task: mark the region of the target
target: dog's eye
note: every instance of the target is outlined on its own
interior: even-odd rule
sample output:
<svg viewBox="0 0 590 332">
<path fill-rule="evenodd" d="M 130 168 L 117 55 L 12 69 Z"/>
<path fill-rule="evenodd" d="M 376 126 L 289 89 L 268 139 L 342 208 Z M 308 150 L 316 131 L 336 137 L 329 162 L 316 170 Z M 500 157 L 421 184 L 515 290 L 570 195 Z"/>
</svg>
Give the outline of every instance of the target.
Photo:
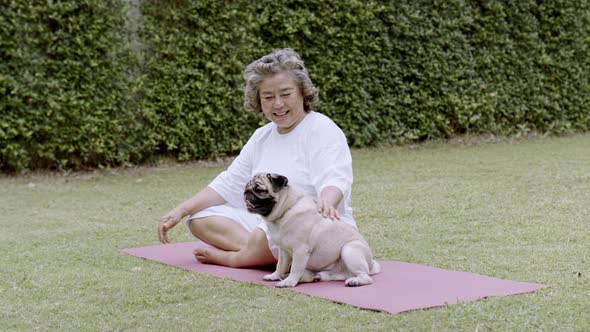
<svg viewBox="0 0 590 332">
<path fill-rule="evenodd" d="M 265 190 L 259 187 L 258 187 L 254 189 L 255 192 L 260 194 L 265 192 Z"/>
</svg>

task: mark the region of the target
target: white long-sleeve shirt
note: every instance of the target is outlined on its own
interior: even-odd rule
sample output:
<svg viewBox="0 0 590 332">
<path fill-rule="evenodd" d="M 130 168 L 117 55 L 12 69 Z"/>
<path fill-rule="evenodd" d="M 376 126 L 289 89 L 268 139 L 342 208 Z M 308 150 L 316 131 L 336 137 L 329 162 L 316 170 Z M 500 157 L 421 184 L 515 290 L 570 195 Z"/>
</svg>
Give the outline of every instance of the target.
<svg viewBox="0 0 590 332">
<path fill-rule="evenodd" d="M 342 192 L 343 198 L 337 208 L 342 220 L 355 225 L 350 204 L 353 179 L 351 154 L 345 136 L 342 131 L 333 121 L 323 114 L 312 111 L 306 115 L 298 125 L 287 134 L 279 134 L 276 124 L 271 122 L 264 126 L 257 129 L 242 149 L 239 155 L 226 170 L 219 174 L 208 186 L 214 190 L 223 197 L 228 204 L 235 207 L 246 209 L 243 194 L 246 185 L 253 175 L 260 172 L 281 174 L 287 177 L 290 185 L 296 186 L 309 195 L 317 197 L 326 186 L 335 186 Z"/>
</svg>

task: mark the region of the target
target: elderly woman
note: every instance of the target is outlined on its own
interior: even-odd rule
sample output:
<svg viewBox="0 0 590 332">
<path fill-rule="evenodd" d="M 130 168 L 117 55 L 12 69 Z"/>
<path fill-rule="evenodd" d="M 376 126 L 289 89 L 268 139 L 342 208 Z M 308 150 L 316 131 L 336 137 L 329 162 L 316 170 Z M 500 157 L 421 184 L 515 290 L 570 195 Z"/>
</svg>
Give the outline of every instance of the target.
<svg viewBox="0 0 590 332">
<path fill-rule="evenodd" d="M 326 116 L 313 111 L 313 107 L 318 101 L 318 91 L 312 82 L 300 56 L 291 49 L 280 49 L 255 61 L 246 67 L 244 77 L 246 81 L 245 94 L 245 110 L 262 115 L 271 122 L 255 131 L 231 165 L 202 190 L 174 208 L 159 220 L 159 237 L 161 242 L 168 243 L 167 232 L 187 215 L 185 223 L 192 234 L 213 247 L 195 249 L 194 254 L 198 262 L 235 267 L 263 266 L 276 263 L 279 249 L 269 240 L 267 227 L 260 216 L 247 211 L 243 197 L 244 187 L 253 175 L 260 172 L 276 173 L 284 175 L 289 179 L 289 183 L 298 187 L 308 194 L 316 197 L 318 212 L 325 217 L 342 220 L 356 227 L 350 206 L 351 190 L 353 177 L 351 155 L 345 136 L 338 126 Z"/>
</svg>

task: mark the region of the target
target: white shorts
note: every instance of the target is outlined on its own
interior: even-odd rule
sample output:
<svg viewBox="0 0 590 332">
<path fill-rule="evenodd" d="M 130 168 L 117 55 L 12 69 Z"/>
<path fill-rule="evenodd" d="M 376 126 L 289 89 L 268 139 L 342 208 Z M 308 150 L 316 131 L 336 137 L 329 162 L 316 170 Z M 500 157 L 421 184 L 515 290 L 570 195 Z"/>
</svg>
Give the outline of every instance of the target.
<svg viewBox="0 0 590 332">
<path fill-rule="evenodd" d="M 261 229 L 265 232 L 270 250 L 275 258 L 278 259 L 279 247 L 271 241 L 267 225 L 260 215 L 248 212 L 247 210 L 237 208 L 226 205 L 216 205 L 200 211 L 187 217 L 184 223 L 188 230 L 191 231 L 188 224 L 191 220 L 201 218 L 212 216 L 220 216 L 231 219 L 239 224 L 250 233 L 257 228 Z"/>
</svg>

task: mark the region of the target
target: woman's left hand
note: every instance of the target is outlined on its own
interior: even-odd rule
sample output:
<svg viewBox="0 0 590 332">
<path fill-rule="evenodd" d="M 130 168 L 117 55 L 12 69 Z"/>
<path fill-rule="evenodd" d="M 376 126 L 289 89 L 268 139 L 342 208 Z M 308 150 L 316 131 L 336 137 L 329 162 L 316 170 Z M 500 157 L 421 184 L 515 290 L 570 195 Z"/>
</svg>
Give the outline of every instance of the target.
<svg viewBox="0 0 590 332">
<path fill-rule="evenodd" d="M 328 218 L 332 220 L 338 220 L 340 219 L 340 215 L 336 209 L 325 200 L 321 198 L 317 198 L 319 199 L 316 199 L 316 203 L 318 210 L 318 211 L 324 218 Z"/>
</svg>

